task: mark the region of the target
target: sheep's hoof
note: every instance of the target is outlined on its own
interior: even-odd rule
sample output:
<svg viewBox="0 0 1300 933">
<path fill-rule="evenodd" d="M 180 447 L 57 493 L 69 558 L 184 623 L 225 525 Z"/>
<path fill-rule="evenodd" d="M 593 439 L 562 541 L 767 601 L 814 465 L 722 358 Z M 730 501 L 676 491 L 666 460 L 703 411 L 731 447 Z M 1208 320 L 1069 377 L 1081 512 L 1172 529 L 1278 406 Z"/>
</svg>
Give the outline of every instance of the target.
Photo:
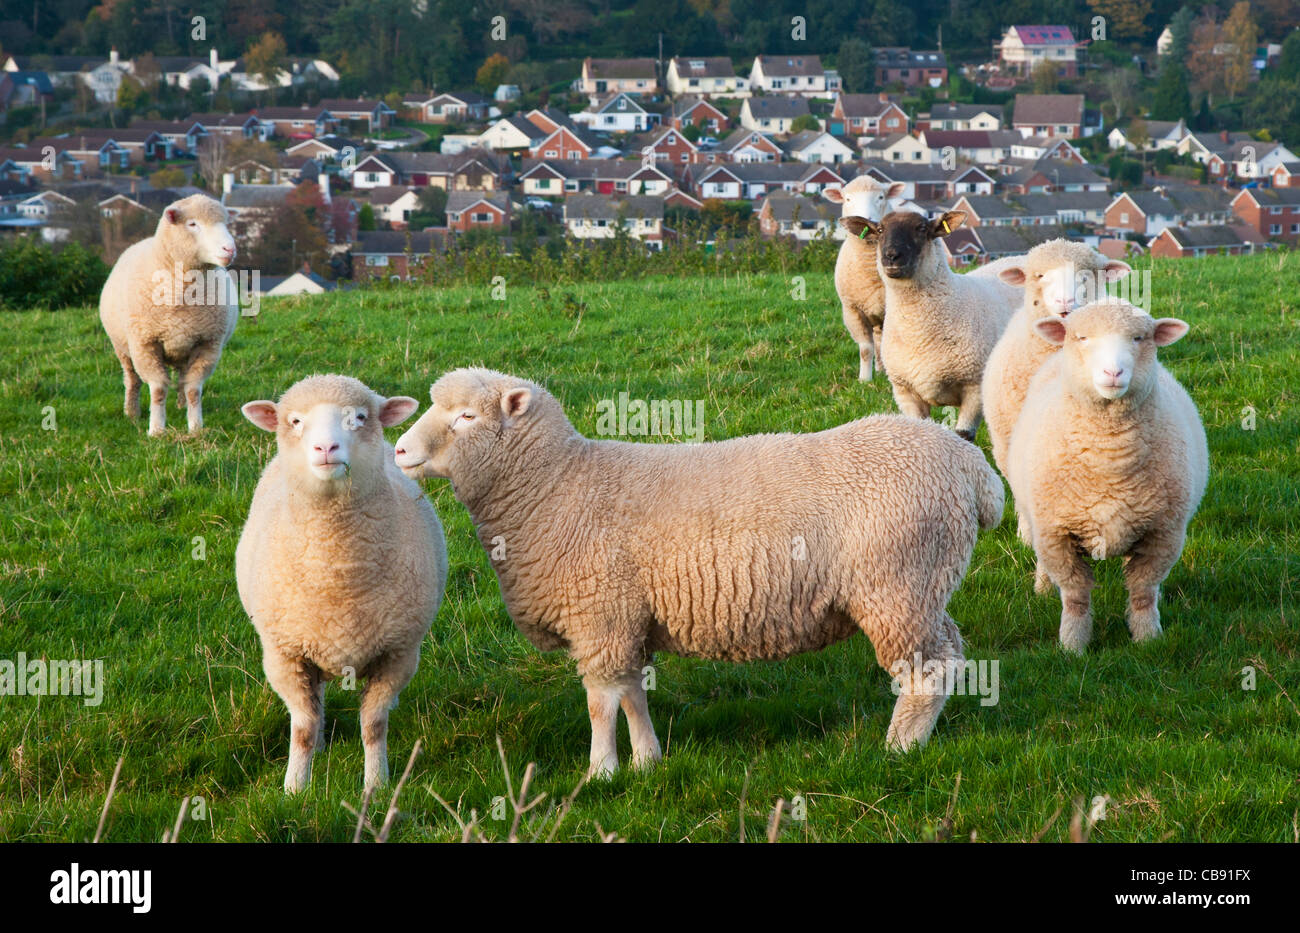
<svg viewBox="0 0 1300 933">
<path fill-rule="evenodd" d="M 1159 619 L 1159 614 L 1157 610 L 1153 609 L 1144 612 L 1136 613 L 1130 613 L 1128 620 L 1128 625 L 1134 642 L 1140 642 L 1152 640 L 1161 636 L 1162 628 Z"/>
<path fill-rule="evenodd" d="M 148 434 L 149 437 L 162 437 L 165 433 L 165 427 L 150 427 Z"/>
<path fill-rule="evenodd" d="M 1090 617 L 1073 617 L 1063 616 L 1059 632 L 1060 644 L 1064 650 L 1077 655 L 1083 655 L 1090 641 L 1092 624 Z"/>
<path fill-rule="evenodd" d="M 612 780 L 618 768 L 617 760 L 612 761 L 607 760 L 597 763 L 592 763 L 589 767 L 587 775 L 589 781 L 605 781 Z"/>
</svg>

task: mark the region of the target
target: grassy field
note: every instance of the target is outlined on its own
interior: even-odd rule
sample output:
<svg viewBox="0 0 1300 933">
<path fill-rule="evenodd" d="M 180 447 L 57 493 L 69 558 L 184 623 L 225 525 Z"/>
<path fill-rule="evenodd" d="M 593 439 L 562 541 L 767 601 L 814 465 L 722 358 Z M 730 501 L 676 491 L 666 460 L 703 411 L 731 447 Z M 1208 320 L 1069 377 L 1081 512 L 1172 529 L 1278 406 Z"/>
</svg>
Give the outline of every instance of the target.
<svg viewBox="0 0 1300 933">
<path fill-rule="evenodd" d="M 265 303 L 260 318 L 243 321 L 206 392 L 207 430 L 191 439 L 171 402 L 167 437 L 154 441 L 121 416 L 121 374 L 93 309 L 7 313 L 0 322 L 0 657 L 103 658 L 107 687 L 97 708 L 76 697 L 0 697 L 0 840 L 89 840 L 119 755 L 125 759 L 104 834 L 109 841 L 155 840 L 172 824 L 182 797 L 201 795 L 207 818 L 183 823 L 182 841 L 345 840 L 351 837 L 362 769 L 356 693 L 329 687 L 326 735 L 307 794 L 287 800 L 281 791 L 288 741 L 287 711 L 263 681 L 259 642 L 237 599 L 232 559 L 254 486 L 274 442 L 239 415 L 243 401 L 276 396 L 302 376 L 328 370 L 357 376 L 381 392 L 427 398 L 428 384 L 449 368 L 478 363 L 546 382 L 584 433 L 594 433 L 597 400 L 617 397 L 704 399 L 706 440 L 762 431 L 814 431 L 893 406 L 885 380 L 862 386 L 829 276 L 809 277 L 806 300 L 793 300 L 790 280 L 773 275 L 511 288 L 505 302 L 491 301 L 488 288 L 359 293 Z M 1184 553 L 1161 594 L 1166 638 L 1135 647 L 1123 623 L 1124 592 L 1117 562 L 1102 566 L 1093 647 L 1080 659 L 1057 649 L 1058 600 L 1032 594 L 1032 554 L 1015 539 L 1013 519 L 980 538 L 968 577 L 950 605 L 972 659 L 999 660 L 1000 702 L 953 697 L 929 746 L 904 758 L 885 754 L 883 740 L 894 697 L 864 637 L 782 663 L 733 665 L 661 656 L 650 708 L 667 757 L 655 771 L 582 787 L 557 838 L 722 841 L 758 837 L 777 798 L 803 797 L 807 818 L 783 827 L 782 840 L 1065 840 L 1074 798 L 1110 800 L 1092 840 L 1294 841 L 1300 829 L 1300 633 L 1297 629 L 1300 346 L 1300 257 L 1279 255 L 1155 264 L 1153 313 L 1189 319 L 1191 335 L 1161 355 L 1199 404 L 1209 435 L 1213 476 Z M 425 747 L 403 792 L 394 841 L 453 840 L 460 832 L 435 793 L 467 817 L 507 791 L 495 741 L 503 743 L 516 787 L 526 762 L 537 763 L 533 790 L 550 795 L 528 818 L 534 827 L 582 778 L 589 736 L 584 693 L 566 656 L 536 653 L 514 629 L 464 511 L 441 480 L 426 485 L 445 526 L 452 564 L 447 597 L 424 647 L 421 667 L 391 718 L 390 759 L 396 776 L 418 738 Z M 486 818 L 484 834 L 499 839 L 508 824 Z M 1245 666 L 1257 669 L 1256 689 L 1242 689 Z M 378 820 L 391 793 L 372 802 Z"/>
</svg>

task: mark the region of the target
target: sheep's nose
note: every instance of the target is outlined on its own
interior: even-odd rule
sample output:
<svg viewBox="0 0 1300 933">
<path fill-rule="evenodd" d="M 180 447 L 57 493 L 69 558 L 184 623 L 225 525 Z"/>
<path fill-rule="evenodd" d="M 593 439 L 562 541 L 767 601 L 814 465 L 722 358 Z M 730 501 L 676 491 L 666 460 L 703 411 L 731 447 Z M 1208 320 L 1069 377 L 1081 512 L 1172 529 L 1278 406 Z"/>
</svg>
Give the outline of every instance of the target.
<svg viewBox="0 0 1300 933">
<path fill-rule="evenodd" d="M 1103 368 L 1103 372 L 1107 375 L 1113 378 L 1117 378 L 1125 372 L 1122 368 L 1110 369 Z"/>
<path fill-rule="evenodd" d="M 892 262 L 897 260 L 899 258 L 899 254 L 897 250 L 886 250 L 884 254 L 886 259 Z"/>
<path fill-rule="evenodd" d="M 323 453 L 327 455 L 332 453 L 339 449 L 339 443 L 330 443 L 328 446 L 320 444 L 313 445 L 315 451 Z"/>
<path fill-rule="evenodd" d="M 406 454 L 406 450 L 403 446 L 399 446 L 395 448 L 395 456 L 403 456 Z"/>
</svg>

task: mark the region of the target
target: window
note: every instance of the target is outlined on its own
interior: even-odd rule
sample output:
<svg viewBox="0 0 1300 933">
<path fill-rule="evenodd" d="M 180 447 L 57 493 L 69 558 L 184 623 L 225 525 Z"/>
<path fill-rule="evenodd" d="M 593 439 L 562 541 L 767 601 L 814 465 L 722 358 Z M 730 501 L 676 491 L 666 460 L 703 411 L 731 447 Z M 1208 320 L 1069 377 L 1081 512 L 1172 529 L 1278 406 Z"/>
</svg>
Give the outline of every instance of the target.
<svg viewBox="0 0 1300 933">
<path fill-rule="evenodd" d="M 1270 209 L 1270 215 L 1281 215 L 1283 212 L 1283 208 L 1279 206 L 1271 206 Z"/>
<path fill-rule="evenodd" d="M 1280 235 L 1282 231 L 1282 228 L 1280 224 L 1274 224 L 1270 226 L 1270 235 Z"/>
<path fill-rule="evenodd" d="M 378 173 L 372 173 L 366 173 L 366 181 L 369 183 L 374 184 L 378 183 L 379 179 Z"/>
<path fill-rule="evenodd" d="M 1129 214 L 1126 212 L 1121 212 L 1120 217 L 1120 223 L 1125 224 L 1129 223 Z"/>
<path fill-rule="evenodd" d="M 626 98 L 620 98 L 618 102 L 617 109 L 623 111 L 627 109 L 627 102 Z"/>
<path fill-rule="evenodd" d="M 621 192 L 626 192 L 628 187 L 627 181 L 616 181 L 615 186 L 615 190 Z"/>
<path fill-rule="evenodd" d="M 545 190 L 550 188 L 552 179 L 548 178 L 538 179 L 536 183 L 537 188 Z"/>
<path fill-rule="evenodd" d="M 1300 234 L 1300 223 L 1296 223 L 1291 225 L 1290 229 L 1290 233 L 1293 235 Z"/>
<path fill-rule="evenodd" d="M 384 255 L 366 255 L 366 265 L 383 267 L 388 265 L 388 256 Z"/>
<path fill-rule="evenodd" d="M 567 157 L 570 160 L 579 160 L 583 157 L 580 152 L 575 150 L 568 152 Z"/>
<path fill-rule="evenodd" d="M 553 149 L 549 149 L 544 152 L 544 158 L 554 158 L 558 157 L 558 151 Z"/>
<path fill-rule="evenodd" d="M 484 224 L 492 222 L 492 214 L 487 212 L 476 212 L 471 215 L 471 222 L 474 223 Z"/>
</svg>

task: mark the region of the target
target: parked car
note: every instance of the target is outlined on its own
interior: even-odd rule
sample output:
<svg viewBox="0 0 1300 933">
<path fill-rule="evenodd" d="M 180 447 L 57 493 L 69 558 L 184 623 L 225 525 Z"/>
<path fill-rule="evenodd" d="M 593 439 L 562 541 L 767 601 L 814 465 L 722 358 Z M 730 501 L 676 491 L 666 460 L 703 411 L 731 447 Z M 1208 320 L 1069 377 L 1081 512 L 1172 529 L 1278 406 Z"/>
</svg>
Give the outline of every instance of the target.
<svg viewBox="0 0 1300 933">
<path fill-rule="evenodd" d="M 525 201 L 525 205 L 528 209 L 537 210 L 550 210 L 555 206 L 549 201 L 540 197 L 528 197 Z"/>
</svg>

